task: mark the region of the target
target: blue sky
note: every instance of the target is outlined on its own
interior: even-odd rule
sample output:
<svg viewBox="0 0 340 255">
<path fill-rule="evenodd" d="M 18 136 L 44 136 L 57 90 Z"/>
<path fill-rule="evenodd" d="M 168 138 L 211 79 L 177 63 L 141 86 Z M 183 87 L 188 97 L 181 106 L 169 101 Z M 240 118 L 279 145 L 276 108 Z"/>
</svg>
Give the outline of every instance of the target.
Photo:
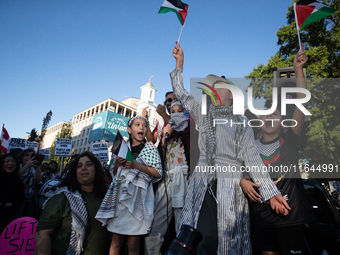
<svg viewBox="0 0 340 255">
<path fill-rule="evenodd" d="M 112 98 L 119 101 L 131 96 L 140 97 L 140 89 L 153 74 L 152 82 L 157 89 L 155 103 L 163 103 L 165 91 L 172 90 L 168 73 L 175 67 L 172 49 L 179 35 L 181 25 L 174 13 L 156 14 L 164 0 L 130 1 L 82 0 L 0 0 L 0 88 L 2 109 L 0 116 L 0 124 L 4 123 L 11 137 L 22 137 L 33 128 L 40 130 L 43 118 L 50 109 L 53 113 L 49 127 L 63 120 L 70 121 L 73 115 L 108 98 Z M 185 88 L 190 89 L 190 78 L 204 77 L 208 74 L 224 75 L 229 78 L 241 78 L 249 73 L 259 64 L 263 64 L 278 51 L 276 32 L 280 27 L 286 24 L 287 7 L 292 4 L 292 0 L 269 1 L 265 0 L 254 1 L 246 0 L 232 1 L 213 0 L 209 1 L 197 0 L 187 0 L 183 1 L 190 6 L 180 42 L 185 54 L 184 73 Z"/>
</svg>

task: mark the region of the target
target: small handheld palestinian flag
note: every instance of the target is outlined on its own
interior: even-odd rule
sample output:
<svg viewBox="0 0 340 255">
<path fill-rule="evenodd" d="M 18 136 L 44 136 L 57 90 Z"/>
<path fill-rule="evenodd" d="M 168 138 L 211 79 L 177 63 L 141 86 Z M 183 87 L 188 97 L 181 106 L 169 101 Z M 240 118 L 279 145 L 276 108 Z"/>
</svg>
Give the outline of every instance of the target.
<svg viewBox="0 0 340 255">
<path fill-rule="evenodd" d="M 171 12 L 171 11 L 176 13 L 179 20 L 182 26 L 183 26 L 187 15 L 188 5 L 184 3 L 179 0 L 165 0 L 160 9 L 158 13 L 161 14 L 169 12 Z"/>
<path fill-rule="evenodd" d="M 298 34 L 299 44 L 301 45 L 300 33 L 299 31 L 306 26 L 311 23 L 326 17 L 339 10 L 332 8 L 331 8 L 327 6 L 316 1 L 310 0 L 302 0 L 294 4 L 294 8 L 296 24 Z"/>
<path fill-rule="evenodd" d="M 133 162 L 133 155 L 130 149 L 125 141 L 119 131 L 118 131 L 112 146 L 112 153 L 116 155 L 117 156 L 124 158 L 129 161 Z"/>
<path fill-rule="evenodd" d="M 295 16 L 298 28 L 299 29 L 301 29 L 311 23 L 326 17 L 339 10 L 332 8 L 331 8 L 327 6 L 316 1 L 310 0 L 302 0 L 294 4 Z"/>
</svg>

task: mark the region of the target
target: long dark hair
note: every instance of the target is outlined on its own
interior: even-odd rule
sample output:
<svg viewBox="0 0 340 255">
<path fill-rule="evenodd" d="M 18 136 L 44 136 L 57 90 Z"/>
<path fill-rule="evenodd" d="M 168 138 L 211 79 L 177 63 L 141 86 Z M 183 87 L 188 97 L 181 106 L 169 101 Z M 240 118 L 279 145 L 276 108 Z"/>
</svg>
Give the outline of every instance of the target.
<svg viewBox="0 0 340 255">
<path fill-rule="evenodd" d="M 58 163 L 55 161 L 53 160 L 52 159 L 48 165 L 49 167 L 51 164 L 55 164 L 56 166 L 56 167 L 53 173 L 59 172 L 58 171 Z"/>
<path fill-rule="evenodd" d="M 0 172 L 1 174 L 5 173 L 3 169 L 5 159 L 8 157 L 12 157 L 15 161 L 16 163 L 16 167 L 13 173 L 13 174 L 18 175 L 19 167 L 19 163 L 15 155 L 16 154 L 10 153 L 6 154 L 5 154 L 1 156 L 0 157 Z"/>
<path fill-rule="evenodd" d="M 95 167 L 95 172 L 94 187 L 93 191 L 94 191 L 96 197 L 101 198 L 105 196 L 107 189 L 107 188 L 104 175 L 104 171 L 102 166 L 100 162 L 91 152 L 87 151 L 86 151 L 82 153 L 81 153 L 76 159 L 71 162 L 69 169 L 69 171 L 66 177 L 58 186 L 60 187 L 64 187 L 66 186 L 69 190 L 73 192 L 77 190 L 77 191 L 81 192 L 81 186 L 77 179 L 77 168 L 79 161 L 80 158 L 84 157 L 88 157 Z"/>
</svg>

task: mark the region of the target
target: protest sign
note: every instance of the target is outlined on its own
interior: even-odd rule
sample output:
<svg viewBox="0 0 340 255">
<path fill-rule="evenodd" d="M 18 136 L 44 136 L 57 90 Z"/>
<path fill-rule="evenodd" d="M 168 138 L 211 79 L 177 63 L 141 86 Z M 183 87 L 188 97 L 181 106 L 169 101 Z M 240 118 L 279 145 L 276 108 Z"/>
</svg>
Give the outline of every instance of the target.
<svg viewBox="0 0 340 255">
<path fill-rule="evenodd" d="M 37 153 L 39 145 L 39 143 L 37 142 L 27 141 L 27 149 L 32 149 L 36 152 L 34 153 Z"/>
<path fill-rule="evenodd" d="M 7 226 L 3 231 L 0 237 L 0 255 L 11 254 L 30 255 L 34 254 L 35 246 L 35 237 L 36 229 L 38 222 L 36 219 L 29 217 L 24 217 L 16 219 L 9 224 Z"/>
<path fill-rule="evenodd" d="M 51 149 L 40 149 L 39 151 L 39 155 L 40 154 L 45 156 L 44 161 L 48 161 L 49 160 L 50 150 Z"/>
<path fill-rule="evenodd" d="M 100 142 L 98 143 L 93 143 L 92 146 L 92 153 L 98 158 L 100 162 L 105 162 L 109 161 L 108 144 L 109 143 L 104 142 Z"/>
<path fill-rule="evenodd" d="M 18 138 L 10 138 L 9 147 L 8 146 L 8 151 L 9 153 L 11 149 L 14 149 L 19 148 L 23 150 L 27 149 L 27 141 L 26 139 Z"/>
<path fill-rule="evenodd" d="M 54 156 L 59 157 L 70 157 L 71 155 L 72 145 L 72 141 L 71 139 L 63 138 L 57 138 L 56 143 L 55 149 Z"/>
</svg>

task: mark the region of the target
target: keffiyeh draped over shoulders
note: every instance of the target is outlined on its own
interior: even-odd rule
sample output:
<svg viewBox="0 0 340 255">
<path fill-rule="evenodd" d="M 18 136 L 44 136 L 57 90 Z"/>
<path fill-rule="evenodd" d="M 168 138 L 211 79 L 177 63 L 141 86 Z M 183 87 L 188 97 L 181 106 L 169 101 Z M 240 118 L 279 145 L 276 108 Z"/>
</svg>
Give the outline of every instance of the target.
<svg viewBox="0 0 340 255">
<path fill-rule="evenodd" d="M 104 225 L 106 225 L 108 221 L 116 216 L 115 208 L 116 208 L 118 189 L 122 190 L 121 195 L 118 202 L 126 206 L 132 215 L 144 223 L 147 229 L 150 229 L 152 224 L 154 209 L 154 196 L 153 189 L 151 184 L 154 179 L 154 177 L 148 175 L 136 169 L 124 169 L 123 167 L 119 167 L 117 172 L 107 192 L 95 218 Z M 136 161 L 143 164 L 155 168 L 162 176 L 162 166 L 160 157 L 157 149 L 152 142 L 147 142 L 142 150 L 136 159 Z"/>
<path fill-rule="evenodd" d="M 88 217 L 87 211 L 83 200 L 81 194 L 77 191 L 73 192 L 69 191 L 67 187 L 61 187 L 47 193 L 48 197 L 43 206 L 43 209 L 48 200 L 52 198 L 53 196 L 58 195 L 63 193 L 65 195 L 69 202 L 71 210 L 72 218 L 71 231 L 71 235 L 69 245 L 66 254 L 69 255 L 77 255 L 81 254 L 83 247 L 83 242 L 85 238 L 87 225 Z"/>
</svg>

